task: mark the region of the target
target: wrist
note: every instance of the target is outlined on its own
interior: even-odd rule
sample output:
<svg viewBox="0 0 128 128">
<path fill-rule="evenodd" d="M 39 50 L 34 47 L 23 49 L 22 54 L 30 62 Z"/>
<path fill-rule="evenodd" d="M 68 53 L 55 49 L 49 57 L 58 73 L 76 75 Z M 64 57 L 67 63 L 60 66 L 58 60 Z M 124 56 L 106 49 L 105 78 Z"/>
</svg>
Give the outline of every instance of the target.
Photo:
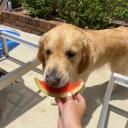
<svg viewBox="0 0 128 128">
<path fill-rule="evenodd" d="M 73 123 L 71 123 L 69 128 L 82 128 L 81 122 L 76 122 L 78 123 L 75 122 Z"/>
<path fill-rule="evenodd" d="M 79 125 L 75 125 L 71 128 L 82 128 L 81 124 Z"/>
</svg>

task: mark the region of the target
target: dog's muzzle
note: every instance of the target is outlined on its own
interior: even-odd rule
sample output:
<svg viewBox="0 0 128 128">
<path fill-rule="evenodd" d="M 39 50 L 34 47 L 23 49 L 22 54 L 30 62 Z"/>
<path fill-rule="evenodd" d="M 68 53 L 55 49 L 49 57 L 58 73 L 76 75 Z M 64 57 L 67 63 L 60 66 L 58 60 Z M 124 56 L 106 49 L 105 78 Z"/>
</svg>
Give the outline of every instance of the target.
<svg viewBox="0 0 128 128">
<path fill-rule="evenodd" d="M 46 73 L 45 80 L 48 84 L 50 86 L 54 87 L 58 87 L 59 86 L 61 81 L 61 77 L 58 76 L 57 68 L 53 68 L 51 71 Z"/>
<path fill-rule="evenodd" d="M 48 76 L 47 74 L 45 80 L 48 84 L 49 85 L 54 87 L 58 87 L 60 83 L 61 79 L 61 78 L 54 76 L 50 74 Z"/>
</svg>

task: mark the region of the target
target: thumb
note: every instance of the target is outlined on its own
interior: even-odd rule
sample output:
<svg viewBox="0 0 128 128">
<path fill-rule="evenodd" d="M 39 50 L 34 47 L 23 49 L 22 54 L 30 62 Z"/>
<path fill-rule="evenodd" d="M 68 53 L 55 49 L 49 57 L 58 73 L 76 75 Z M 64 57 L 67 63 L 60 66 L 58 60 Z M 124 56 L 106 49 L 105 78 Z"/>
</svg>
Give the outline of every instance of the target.
<svg viewBox="0 0 128 128">
<path fill-rule="evenodd" d="M 56 98 L 57 99 L 55 99 L 58 106 L 59 111 L 62 112 L 63 110 L 64 105 L 62 101 L 61 100 Z"/>
</svg>

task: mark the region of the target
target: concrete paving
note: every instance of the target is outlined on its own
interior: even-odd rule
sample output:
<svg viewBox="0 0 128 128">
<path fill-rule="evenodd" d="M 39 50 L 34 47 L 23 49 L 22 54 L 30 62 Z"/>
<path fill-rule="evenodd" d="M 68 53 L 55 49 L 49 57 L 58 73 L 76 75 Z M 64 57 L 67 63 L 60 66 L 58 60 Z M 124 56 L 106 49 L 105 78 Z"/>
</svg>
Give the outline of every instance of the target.
<svg viewBox="0 0 128 128">
<path fill-rule="evenodd" d="M 51 99 L 54 99 L 52 98 L 47 96 L 39 91 L 35 84 L 33 80 L 34 77 L 42 78 L 42 74 L 37 73 L 33 71 L 30 71 L 17 81 L 20 81 L 11 85 L 0 92 L 0 105 L 2 109 L 2 112 L 0 116 L 0 128 L 57 128 L 58 113 L 57 106 L 54 106 L 50 104 Z M 86 88 L 84 94 L 86 96 L 87 104 L 87 111 L 82 122 L 83 126 L 87 128 L 96 128 L 99 117 L 101 111 L 103 98 L 106 90 L 106 84 L 105 82 L 109 80 L 111 74 L 108 64 L 103 67 L 93 72 L 92 73 L 89 78 L 86 84 Z M 37 54 L 37 49 L 32 48 L 22 44 L 20 44 L 20 45 L 10 52 L 10 56 L 15 57 L 15 58 L 25 62 L 35 58 Z M 111 103 L 114 105 L 119 107 L 127 111 L 128 109 L 128 90 L 122 87 L 119 87 L 113 94 L 111 99 Z M 109 121 L 108 128 L 126 128 L 126 123 L 128 119 L 125 118 L 119 115 L 112 112 L 111 111 Z M 4 69 L 9 72 L 19 67 L 19 65 L 9 60 L 1 58 L 0 61 L 0 67 Z M 24 39 L 28 40 L 36 44 L 38 44 L 39 39 L 40 37 L 35 35 L 23 32 L 24 31 L 17 30 L 21 35 Z M 41 68 L 41 66 L 38 67 Z"/>
</svg>

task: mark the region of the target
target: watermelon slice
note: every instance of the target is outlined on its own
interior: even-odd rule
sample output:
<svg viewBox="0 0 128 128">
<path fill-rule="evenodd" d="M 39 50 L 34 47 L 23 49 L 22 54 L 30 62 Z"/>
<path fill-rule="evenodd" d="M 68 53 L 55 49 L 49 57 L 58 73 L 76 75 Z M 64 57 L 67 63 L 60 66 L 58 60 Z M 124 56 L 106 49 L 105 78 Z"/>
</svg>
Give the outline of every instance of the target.
<svg viewBox="0 0 128 128">
<path fill-rule="evenodd" d="M 84 82 L 81 80 L 79 80 L 73 83 L 74 82 L 69 82 L 64 86 L 59 88 L 55 88 L 50 86 L 44 81 L 39 80 L 38 78 L 34 78 L 34 79 L 36 83 L 36 84 L 41 91 L 48 95 L 53 97 L 64 98 L 66 97 L 68 92 L 72 92 L 70 93 L 75 94 L 84 88 Z"/>
</svg>

